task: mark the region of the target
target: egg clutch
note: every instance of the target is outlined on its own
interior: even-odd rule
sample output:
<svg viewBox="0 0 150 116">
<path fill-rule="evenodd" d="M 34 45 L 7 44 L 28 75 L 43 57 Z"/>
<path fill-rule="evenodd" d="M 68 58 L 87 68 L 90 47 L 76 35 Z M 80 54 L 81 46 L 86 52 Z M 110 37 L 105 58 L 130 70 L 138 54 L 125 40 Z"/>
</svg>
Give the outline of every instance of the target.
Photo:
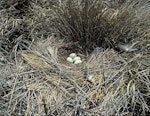
<svg viewBox="0 0 150 116">
<path fill-rule="evenodd" d="M 82 62 L 81 58 L 80 57 L 75 54 L 77 53 L 72 53 L 68 56 L 70 57 L 67 57 L 67 61 L 74 64 L 81 64 Z"/>
</svg>

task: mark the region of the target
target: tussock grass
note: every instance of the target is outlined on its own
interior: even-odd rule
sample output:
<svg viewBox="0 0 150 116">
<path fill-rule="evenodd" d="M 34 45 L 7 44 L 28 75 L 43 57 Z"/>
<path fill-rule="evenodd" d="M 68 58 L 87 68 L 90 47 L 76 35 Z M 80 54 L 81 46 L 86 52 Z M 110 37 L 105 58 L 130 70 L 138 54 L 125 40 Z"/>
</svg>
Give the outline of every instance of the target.
<svg viewBox="0 0 150 116">
<path fill-rule="evenodd" d="M 121 1 L 116 3 L 99 0 L 98 1 L 84 0 L 81 1 L 77 0 L 73 1 L 65 0 L 65 2 L 63 2 L 51 8 L 54 12 L 55 20 L 54 18 L 55 24 L 55 26 L 58 31 L 60 35 L 68 41 L 69 40 L 72 42 L 76 42 L 78 48 L 79 46 L 85 51 L 90 52 L 94 48 L 98 46 L 102 46 L 104 48 L 112 47 L 115 48 L 116 44 L 120 43 L 118 42 L 128 43 L 132 40 L 137 40 L 142 37 L 143 31 L 143 28 L 146 28 L 145 25 L 142 25 L 143 19 L 138 15 L 142 15 L 142 13 L 136 13 L 143 11 L 141 5 L 140 1 L 130 0 L 126 2 Z M 147 19 L 149 18 L 144 17 L 144 21 L 145 20 L 149 21 Z M 142 1 L 146 4 L 148 2 L 144 1 Z M 138 30 L 141 28 L 142 30 Z"/>
<path fill-rule="evenodd" d="M 150 3 L 146 0 L 117 0 L 113 1 L 103 0 L 92 1 L 88 0 L 80 0 L 68 1 L 70 0 L 48 1 L 43 2 L 36 0 L 38 1 L 31 1 L 29 6 L 22 9 L 17 9 L 16 5 L 19 3 L 18 1 L 7 8 L 1 7 L 0 30 L 0 89 L 0 115 L 28 115 L 47 116 L 51 115 L 58 116 L 58 115 L 65 116 L 75 116 L 79 115 L 86 116 L 107 116 L 114 115 L 125 116 L 138 115 L 145 116 L 149 114 L 150 110 L 150 51 L 150 39 L 149 28 L 150 24 L 149 20 L 150 14 Z M 119 43 L 129 43 L 140 50 L 133 52 L 126 52 L 120 53 L 115 50 L 115 46 Z M 74 65 L 67 62 L 66 59 L 70 53 L 75 52 L 82 58 L 83 62 L 82 64 Z M 56 37 L 53 36 L 55 33 Z"/>
</svg>

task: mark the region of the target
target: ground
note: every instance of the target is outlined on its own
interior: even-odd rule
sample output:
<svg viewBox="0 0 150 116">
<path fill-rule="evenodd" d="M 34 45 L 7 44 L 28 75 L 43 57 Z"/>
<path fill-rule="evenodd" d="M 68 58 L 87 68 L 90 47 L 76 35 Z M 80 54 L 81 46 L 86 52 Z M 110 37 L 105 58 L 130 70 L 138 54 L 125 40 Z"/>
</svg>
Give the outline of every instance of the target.
<svg viewBox="0 0 150 116">
<path fill-rule="evenodd" d="M 65 32 L 68 28 L 63 27 L 60 29 L 66 29 L 64 32 L 65 36 L 61 36 L 62 33 L 56 29 L 59 24 L 53 24 L 54 19 L 60 16 L 52 14 L 52 3 L 46 4 L 45 2 L 39 3 L 39 1 L 35 2 L 31 2 L 31 8 L 25 10 L 21 10 L 19 6 L 9 5 L 9 8 L 5 8 L 1 10 L 0 29 L 1 29 L 0 40 L 0 115 L 9 116 L 7 115 L 16 116 L 20 116 L 24 115 L 29 116 L 113 116 L 117 115 L 122 116 L 147 116 L 150 111 L 150 52 L 149 15 L 150 11 L 149 3 L 144 0 L 141 6 L 141 0 L 135 6 L 133 5 L 138 1 L 130 0 L 131 4 L 128 8 L 125 4 L 121 7 L 112 6 L 104 15 L 108 15 L 108 17 L 114 18 L 114 22 L 111 24 L 116 23 L 116 18 L 120 18 L 120 15 L 127 16 L 131 13 L 132 15 L 125 20 L 121 18 L 112 30 L 109 29 L 110 35 L 108 33 L 108 38 L 124 37 L 120 34 L 126 34 L 128 30 L 133 39 L 131 42 L 134 47 L 141 48 L 136 51 L 130 52 L 125 51 L 125 52 L 116 51 L 112 46 L 107 47 L 103 46 L 95 46 L 87 52 L 81 45 L 78 38 L 76 42 L 70 41 L 70 37 L 75 35 L 73 34 L 66 36 L 71 30 L 67 33 Z M 80 64 L 76 64 L 71 63 L 66 60 L 70 53 L 75 53 L 80 56 L 83 62 Z M 59 5 L 67 5 L 62 0 Z M 131 17 L 135 12 L 135 17 Z M 56 33 L 56 37 L 52 35 Z M 78 25 L 76 21 L 77 26 L 75 25 L 78 29 Z M 129 21 L 136 21 L 133 23 Z M 121 14 L 115 14 L 119 12 Z M 96 33 L 94 37 L 97 37 Z M 132 12 L 127 12 L 132 10 Z"/>
</svg>

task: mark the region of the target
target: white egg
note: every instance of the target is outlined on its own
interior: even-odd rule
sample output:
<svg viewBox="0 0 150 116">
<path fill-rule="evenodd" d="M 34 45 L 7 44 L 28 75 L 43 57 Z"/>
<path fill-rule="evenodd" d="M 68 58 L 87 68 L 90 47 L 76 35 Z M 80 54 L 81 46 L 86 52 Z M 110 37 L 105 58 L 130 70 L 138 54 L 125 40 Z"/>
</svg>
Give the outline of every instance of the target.
<svg viewBox="0 0 150 116">
<path fill-rule="evenodd" d="M 95 81 L 94 76 L 93 75 L 89 75 L 87 79 L 91 82 L 94 83 Z"/>
<path fill-rule="evenodd" d="M 79 60 L 74 61 L 74 64 L 79 64 L 83 62 L 79 59 Z"/>
<path fill-rule="evenodd" d="M 71 63 L 73 63 L 73 59 L 71 57 L 67 57 L 67 61 Z"/>
<path fill-rule="evenodd" d="M 76 57 L 73 59 L 74 61 L 79 60 L 81 60 L 81 58 L 77 56 L 78 57 Z"/>
<path fill-rule="evenodd" d="M 77 53 L 72 53 L 68 56 L 74 59 L 77 55 L 75 54 Z"/>
<path fill-rule="evenodd" d="M 89 75 L 88 78 L 90 80 L 94 79 L 93 78 L 93 75 Z"/>
</svg>

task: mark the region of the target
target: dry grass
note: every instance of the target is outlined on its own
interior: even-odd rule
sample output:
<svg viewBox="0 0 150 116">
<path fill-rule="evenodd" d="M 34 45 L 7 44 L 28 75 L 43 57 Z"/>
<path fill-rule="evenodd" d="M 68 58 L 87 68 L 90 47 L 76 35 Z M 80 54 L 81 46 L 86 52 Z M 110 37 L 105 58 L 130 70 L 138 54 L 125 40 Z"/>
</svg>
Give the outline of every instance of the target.
<svg viewBox="0 0 150 116">
<path fill-rule="evenodd" d="M 73 35 L 73 30 L 67 31 L 71 28 L 67 24 L 68 20 L 72 21 L 78 15 L 76 9 L 78 5 L 76 0 L 70 4 L 74 5 L 77 4 L 77 6 L 70 9 L 66 9 L 66 1 L 55 1 L 57 2 L 47 1 L 41 3 L 37 0 L 36 2 L 30 2 L 31 7 L 25 7 L 25 12 L 18 13 L 19 11 L 14 4 L 10 7 L 1 10 L 0 27 L 1 32 L 0 37 L 0 115 L 4 115 L 20 116 L 24 115 L 45 116 L 113 116 L 117 115 L 122 116 L 145 116 L 149 114 L 150 110 L 150 39 L 149 28 L 150 24 L 149 20 L 150 16 L 150 4 L 145 0 L 129 0 L 122 2 L 125 0 L 116 0 L 116 4 L 110 3 L 106 0 L 98 0 L 105 4 L 107 9 L 105 13 L 100 12 L 103 16 L 98 20 L 94 17 L 94 23 L 90 18 L 88 28 L 92 28 L 99 23 L 99 21 L 105 19 L 104 23 L 99 25 L 101 29 L 106 28 L 103 30 L 94 30 L 97 32 L 99 31 L 105 35 L 104 37 L 99 35 L 100 39 L 106 46 L 97 46 L 93 48 L 94 49 L 91 53 L 91 43 L 87 51 L 83 50 L 82 42 L 84 42 L 80 36 L 83 28 L 86 23 L 78 27 L 81 22 L 77 23 L 73 29 L 79 29 L 77 35 Z M 111 44 L 121 42 L 125 39 L 118 39 L 124 37 L 131 36 L 132 37 L 129 43 L 140 49 L 134 52 L 129 52 L 120 53 L 111 48 L 105 48 L 109 45 L 108 41 L 112 42 Z M 75 52 L 83 59 L 83 64 L 74 65 L 67 62 L 66 59 L 70 53 Z M 100 40 L 94 40 L 92 38 L 97 36 L 93 31 L 89 35 L 95 34 L 93 37 L 87 39 L 87 43 L 91 41 L 94 42 Z M 81 9 L 80 13 L 83 13 L 83 16 L 77 17 L 77 21 L 80 18 L 85 21 L 84 12 Z M 72 40 L 77 43 L 74 45 L 70 40 L 77 36 L 79 40 Z M 67 14 L 67 10 L 75 12 L 74 14 Z M 57 37 L 53 37 L 51 33 L 56 33 Z M 72 19 L 68 19 L 68 15 L 72 15 Z M 93 7 L 95 2 L 92 2 L 91 10 Z M 59 26 L 56 21 L 61 22 Z M 58 14 L 61 13 L 60 15 L 56 15 L 56 9 Z M 83 3 L 81 7 L 85 8 Z M 99 10 L 103 10 L 102 6 Z M 65 9 L 63 13 L 62 9 Z M 65 29 L 62 32 L 61 29 Z"/>
</svg>

